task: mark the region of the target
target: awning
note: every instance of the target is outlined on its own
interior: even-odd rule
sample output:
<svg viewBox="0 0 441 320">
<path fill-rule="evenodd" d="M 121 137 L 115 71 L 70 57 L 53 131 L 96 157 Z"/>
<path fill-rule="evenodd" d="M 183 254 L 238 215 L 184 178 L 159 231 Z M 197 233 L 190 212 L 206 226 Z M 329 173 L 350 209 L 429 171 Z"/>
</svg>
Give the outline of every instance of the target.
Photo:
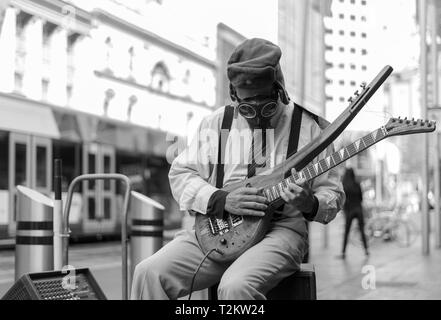
<svg viewBox="0 0 441 320">
<path fill-rule="evenodd" d="M 71 113 L 67 113 L 55 110 L 53 110 L 54 116 L 56 120 L 60 134 L 60 140 L 67 140 L 75 142 L 82 142 L 82 137 L 80 128 L 79 124 L 77 120 L 77 115 Z"/>
<path fill-rule="evenodd" d="M 24 98 L 6 94 L 0 94 L 0 130 L 16 132 L 32 135 L 58 139 L 61 137 L 53 114 L 51 109 L 36 102 Z"/>
</svg>

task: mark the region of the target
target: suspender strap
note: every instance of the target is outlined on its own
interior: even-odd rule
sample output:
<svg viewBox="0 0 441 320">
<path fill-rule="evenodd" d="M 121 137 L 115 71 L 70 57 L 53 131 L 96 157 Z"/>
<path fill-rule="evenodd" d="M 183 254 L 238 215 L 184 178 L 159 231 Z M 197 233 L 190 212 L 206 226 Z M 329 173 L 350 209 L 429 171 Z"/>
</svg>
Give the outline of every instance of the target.
<svg viewBox="0 0 441 320">
<path fill-rule="evenodd" d="M 225 107 L 223 119 L 219 136 L 218 147 L 218 160 L 216 166 L 216 170 L 217 174 L 216 179 L 216 188 L 223 188 L 224 172 L 224 157 L 226 145 L 228 137 L 232 124 L 234 113 L 234 107 L 229 105 Z"/>
<path fill-rule="evenodd" d="M 294 103 L 294 107 L 291 124 L 291 128 L 289 138 L 287 153 L 287 158 L 296 153 L 298 148 L 300 134 L 302 118 L 303 108 L 302 108 L 298 105 Z M 286 172 L 288 173 L 285 173 L 285 178 L 289 177 L 290 172 Z"/>
</svg>

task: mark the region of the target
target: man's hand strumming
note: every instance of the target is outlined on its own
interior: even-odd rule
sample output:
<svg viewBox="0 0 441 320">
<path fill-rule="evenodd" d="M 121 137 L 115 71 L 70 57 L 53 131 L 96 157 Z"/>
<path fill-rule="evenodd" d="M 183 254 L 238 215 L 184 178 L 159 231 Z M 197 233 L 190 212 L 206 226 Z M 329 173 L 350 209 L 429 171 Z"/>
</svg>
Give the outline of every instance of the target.
<svg viewBox="0 0 441 320">
<path fill-rule="evenodd" d="M 232 214 L 240 215 L 257 216 L 263 216 L 265 215 L 264 211 L 267 209 L 267 205 L 268 201 L 265 197 L 259 194 L 259 189 L 255 188 L 251 188 L 243 187 L 245 188 L 240 188 L 229 193 L 226 198 L 225 206 L 225 210 Z"/>
</svg>

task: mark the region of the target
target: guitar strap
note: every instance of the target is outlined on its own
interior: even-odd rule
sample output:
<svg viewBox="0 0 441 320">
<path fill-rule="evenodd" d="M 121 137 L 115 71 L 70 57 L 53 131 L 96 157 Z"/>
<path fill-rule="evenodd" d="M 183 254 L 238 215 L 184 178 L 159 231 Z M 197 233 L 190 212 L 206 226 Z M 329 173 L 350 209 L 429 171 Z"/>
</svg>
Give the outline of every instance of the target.
<svg viewBox="0 0 441 320">
<path fill-rule="evenodd" d="M 234 113 L 234 107 L 230 105 L 225 107 L 223 119 L 221 126 L 221 130 L 219 135 L 218 148 L 218 160 L 216 165 L 217 171 L 216 169 L 217 174 L 216 179 L 216 188 L 220 189 L 223 187 L 224 173 L 224 157 L 226 145 L 228 137 L 232 124 Z"/>
<path fill-rule="evenodd" d="M 219 135 L 218 148 L 218 160 L 216 166 L 216 188 L 222 188 L 224 179 L 224 157 L 226 145 L 229 133 L 231 128 L 234 115 L 234 107 L 230 105 L 225 107 L 224 114 L 221 126 L 221 131 Z M 294 103 L 294 107 L 291 124 L 287 153 L 287 158 L 293 154 L 297 152 L 298 145 L 299 141 L 303 108 L 298 105 L 299 104 Z M 285 175 L 286 178 L 290 173 L 289 171 Z"/>
<path fill-rule="evenodd" d="M 288 159 L 289 157 L 297 152 L 300 135 L 301 126 L 303 110 L 298 104 L 294 103 L 294 108 L 291 123 L 291 127 L 288 145 L 287 154 L 286 158 Z M 290 175 L 290 171 L 285 172 L 285 178 L 286 178 Z"/>
</svg>

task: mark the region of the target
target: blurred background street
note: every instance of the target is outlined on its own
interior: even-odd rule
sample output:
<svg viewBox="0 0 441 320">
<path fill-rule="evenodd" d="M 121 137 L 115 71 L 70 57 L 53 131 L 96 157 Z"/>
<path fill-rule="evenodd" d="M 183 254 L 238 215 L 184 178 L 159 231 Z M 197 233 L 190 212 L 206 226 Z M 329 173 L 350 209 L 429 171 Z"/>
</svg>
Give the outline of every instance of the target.
<svg viewBox="0 0 441 320">
<path fill-rule="evenodd" d="M 413 246 L 403 248 L 393 242 L 379 241 L 375 246 L 370 257 L 366 259 L 360 247 L 354 244 L 349 244 L 348 253 L 351 258 L 346 260 L 336 258 L 341 249 L 344 223 L 343 218 L 340 214 L 329 228 L 330 239 L 327 248 L 323 248 L 323 238 L 322 227 L 314 224 L 311 229 L 311 261 L 315 266 L 317 281 L 317 299 L 378 299 L 382 300 L 393 299 L 438 299 L 441 295 L 441 277 L 439 277 L 439 267 L 441 263 L 441 251 L 435 251 L 429 257 L 422 257 L 420 251 L 420 238 L 419 234 Z M 121 246 L 119 242 L 112 241 L 104 243 L 78 244 L 71 246 L 70 253 L 70 263 L 76 267 L 86 267 L 90 268 L 108 299 L 121 299 Z M 0 297 L 13 285 L 14 269 L 14 250 L 2 250 L 0 254 L 2 261 L 0 272 Z M 375 289 L 364 289 L 362 285 L 363 277 L 367 274 L 362 268 L 366 266 L 373 266 L 375 271 L 376 279 Z M 203 291 L 193 294 L 192 299 L 201 299 L 206 298 L 207 292 Z M 173 232 L 167 233 L 171 236 Z"/>
</svg>

